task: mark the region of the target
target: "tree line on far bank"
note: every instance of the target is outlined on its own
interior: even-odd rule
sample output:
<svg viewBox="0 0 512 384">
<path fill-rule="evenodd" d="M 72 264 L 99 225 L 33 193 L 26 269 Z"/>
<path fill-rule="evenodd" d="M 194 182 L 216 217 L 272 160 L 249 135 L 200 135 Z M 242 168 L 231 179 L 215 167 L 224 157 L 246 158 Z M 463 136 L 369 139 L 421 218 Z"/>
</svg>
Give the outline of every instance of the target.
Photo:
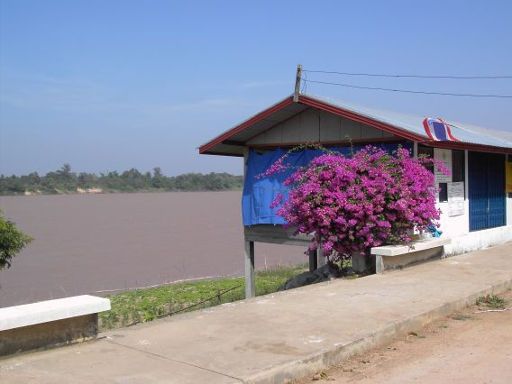
<svg viewBox="0 0 512 384">
<path fill-rule="evenodd" d="M 210 173 L 206 174 L 196 173 L 189 173 L 171 177 L 163 175 L 160 167 L 155 167 L 152 172 L 143 173 L 134 168 L 120 173 L 116 171 L 98 174 L 81 172 L 77 173 L 72 171 L 70 164 L 64 164 L 59 170 L 53 171 L 41 176 L 36 172 L 21 176 L 8 176 L 0 175 L 0 195 L 39 194 L 61 194 L 83 192 L 129 192 L 152 191 L 216 191 L 241 189 L 243 185 L 243 177 L 224 173 Z"/>
</svg>

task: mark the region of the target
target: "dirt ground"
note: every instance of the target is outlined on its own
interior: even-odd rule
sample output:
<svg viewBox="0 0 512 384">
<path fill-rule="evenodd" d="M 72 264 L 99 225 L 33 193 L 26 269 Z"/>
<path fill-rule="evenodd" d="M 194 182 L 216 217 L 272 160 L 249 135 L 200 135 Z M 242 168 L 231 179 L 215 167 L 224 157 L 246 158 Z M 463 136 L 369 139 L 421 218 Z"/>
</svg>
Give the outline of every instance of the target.
<svg viewBox="0 0 512 384">
<path fill-rule="evenodd" d="M 435 321 L 420 331 L 412 333 L 388 345 L 373 350 L 363 355 L 355 356 L 339 365 L 294 383 L 303 384 L 314 382 L 353 383 L 363 384 L 390 383 L 420 383 L 424 384 L 455 383 L 471 384 L 475 383 L 498 384 L 512 383 L 512 309 L 499 312 L 476 312 L 492 309 L 484 305 L 480 306 L 475 305 L 441 320 Z M 512 290 L 499 295 L 506 300 L 505 308 L 512 308 Z"/>
</svg>

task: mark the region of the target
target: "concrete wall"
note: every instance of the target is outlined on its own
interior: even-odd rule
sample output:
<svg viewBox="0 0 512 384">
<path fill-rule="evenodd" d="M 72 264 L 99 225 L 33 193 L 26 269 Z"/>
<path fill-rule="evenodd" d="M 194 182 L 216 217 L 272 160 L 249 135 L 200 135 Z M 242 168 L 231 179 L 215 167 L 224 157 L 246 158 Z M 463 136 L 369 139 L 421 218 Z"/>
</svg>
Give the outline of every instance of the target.
<svg viewBox="0 0 512 384">
<path fill-rule="evenodd" d="M 448 202 L 437 203 L 437 207 L 442 210 L 441 219 L 440 221 L 441 225 L 440 229 L 443 233 L 443 236 L 454 237 L 461 236 L 469 233 L 469 200 L 466 198 L 464 202 L 464 214 L 457 216 L 448 216 Z"/>
<path fill-rule="evenodd" d="M 321 111 L 312 109 L 308 109 L 286 121 L 275 126 L 269 130 L 255 137 L 248 142 L 248 145 L 261 145 L 311 142 L 328 142 L 345 141 L 349 138 L 352 140 L 381 138 L 392 138 L 393 135 L 359 123 Z"/>
<path fill-rule="evenodd" d="M 38 349 L 59 346 L 88 340 L 96 337 L 97 333 L 98 314 L 91 314 L 89 315 L 79 316 L 65 319 L 0 331 L 0 356 L 5 356 L 15 353 Z"/>
<path fill-rule="evenodd" d="M 508 225 L 506 226 L 498 227 L 479 231 L 469 232 L 463 235 L 452 237 L 452 243 L 445 246 L 445 253 L 448 255 L 453 255 L 460 254 L 501 244 L 512 241 L 512 225 Z"/>
<path fill-rule="evenodd" d="M 469 202 L 468 195 L 469 191 L 468 182 L 468 151 L 465 151 L 465 185 L 466 197 L 464 203 L 464 215 L 448 217 L 448 202 L 437 202 L 437 207 L 441 209 L 442 213 L 440 222 L 443 235 L 452 238 L 452 244 L 445 246 L 445 251 L 447 255 L 455 255 L 504 243 L 508 241 L 512 241 L 512 197 L 506 197 L 506 226 L 470 232 L 469 229 Z"/>
<path fill-rule="evenodd" d="M 507 197 L 507 225 L 505 226 L 470 232 L 469 229 L 469 202 L 467 198 L 465 201 L 465 215 L 450 217 L 446 214 L 442 214 L 440 222 L 443 235 L 452 239 L 452 243 L 445 246 L 445 251 L 447 255 L 454 255 L 485 248 L 495 245 L 502 244 L 512 240 L 512 199 Z M 438 206 L 442 211 L 447 212 L 447 203 L 438 203 Z"/>
</svg>

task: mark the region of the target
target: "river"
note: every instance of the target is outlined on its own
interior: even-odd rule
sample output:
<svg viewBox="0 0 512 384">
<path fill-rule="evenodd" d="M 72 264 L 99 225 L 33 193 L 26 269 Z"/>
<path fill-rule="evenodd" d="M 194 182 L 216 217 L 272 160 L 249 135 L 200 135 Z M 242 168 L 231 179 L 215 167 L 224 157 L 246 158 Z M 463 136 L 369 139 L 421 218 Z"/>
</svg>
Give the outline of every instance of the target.
<svg viewBox="0 0 512 384">
<path fill-rule="evenodd" d="M 34 241 L 15 257 L 11 268 L 0 272 L 0 307 L 28 303 L 41 300 L 89 293 L 103 295 L 111 291 L 154 285 L 185 279 L 243 274 L 243 241 L 240 206 L 241 192 L 230 191 L 226 192 L 193 192 L 28 196 L 0 196 L 0 209 L 25 232 L 33 237 Z M 258 268 L 306 262 L 303 248 L 256 243 L 256 264 Z"/>
</svg>

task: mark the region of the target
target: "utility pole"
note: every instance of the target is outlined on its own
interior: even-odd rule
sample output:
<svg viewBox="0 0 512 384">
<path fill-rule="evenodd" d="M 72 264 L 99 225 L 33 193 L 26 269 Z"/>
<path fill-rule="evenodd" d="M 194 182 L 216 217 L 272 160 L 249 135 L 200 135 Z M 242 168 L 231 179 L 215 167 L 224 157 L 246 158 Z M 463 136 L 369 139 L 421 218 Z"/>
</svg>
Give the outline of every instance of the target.
<svg viewBox="0 0 512 384">
<path fill-rule="evenodd" d="M 294 102 L 298 102 L 299 100 L 300 90 L 302 74 L 302 65 L 300 64 L 298 64 L 297 68 L 295 84 L 295 89 L 293 99 Z"/>
</svg>

